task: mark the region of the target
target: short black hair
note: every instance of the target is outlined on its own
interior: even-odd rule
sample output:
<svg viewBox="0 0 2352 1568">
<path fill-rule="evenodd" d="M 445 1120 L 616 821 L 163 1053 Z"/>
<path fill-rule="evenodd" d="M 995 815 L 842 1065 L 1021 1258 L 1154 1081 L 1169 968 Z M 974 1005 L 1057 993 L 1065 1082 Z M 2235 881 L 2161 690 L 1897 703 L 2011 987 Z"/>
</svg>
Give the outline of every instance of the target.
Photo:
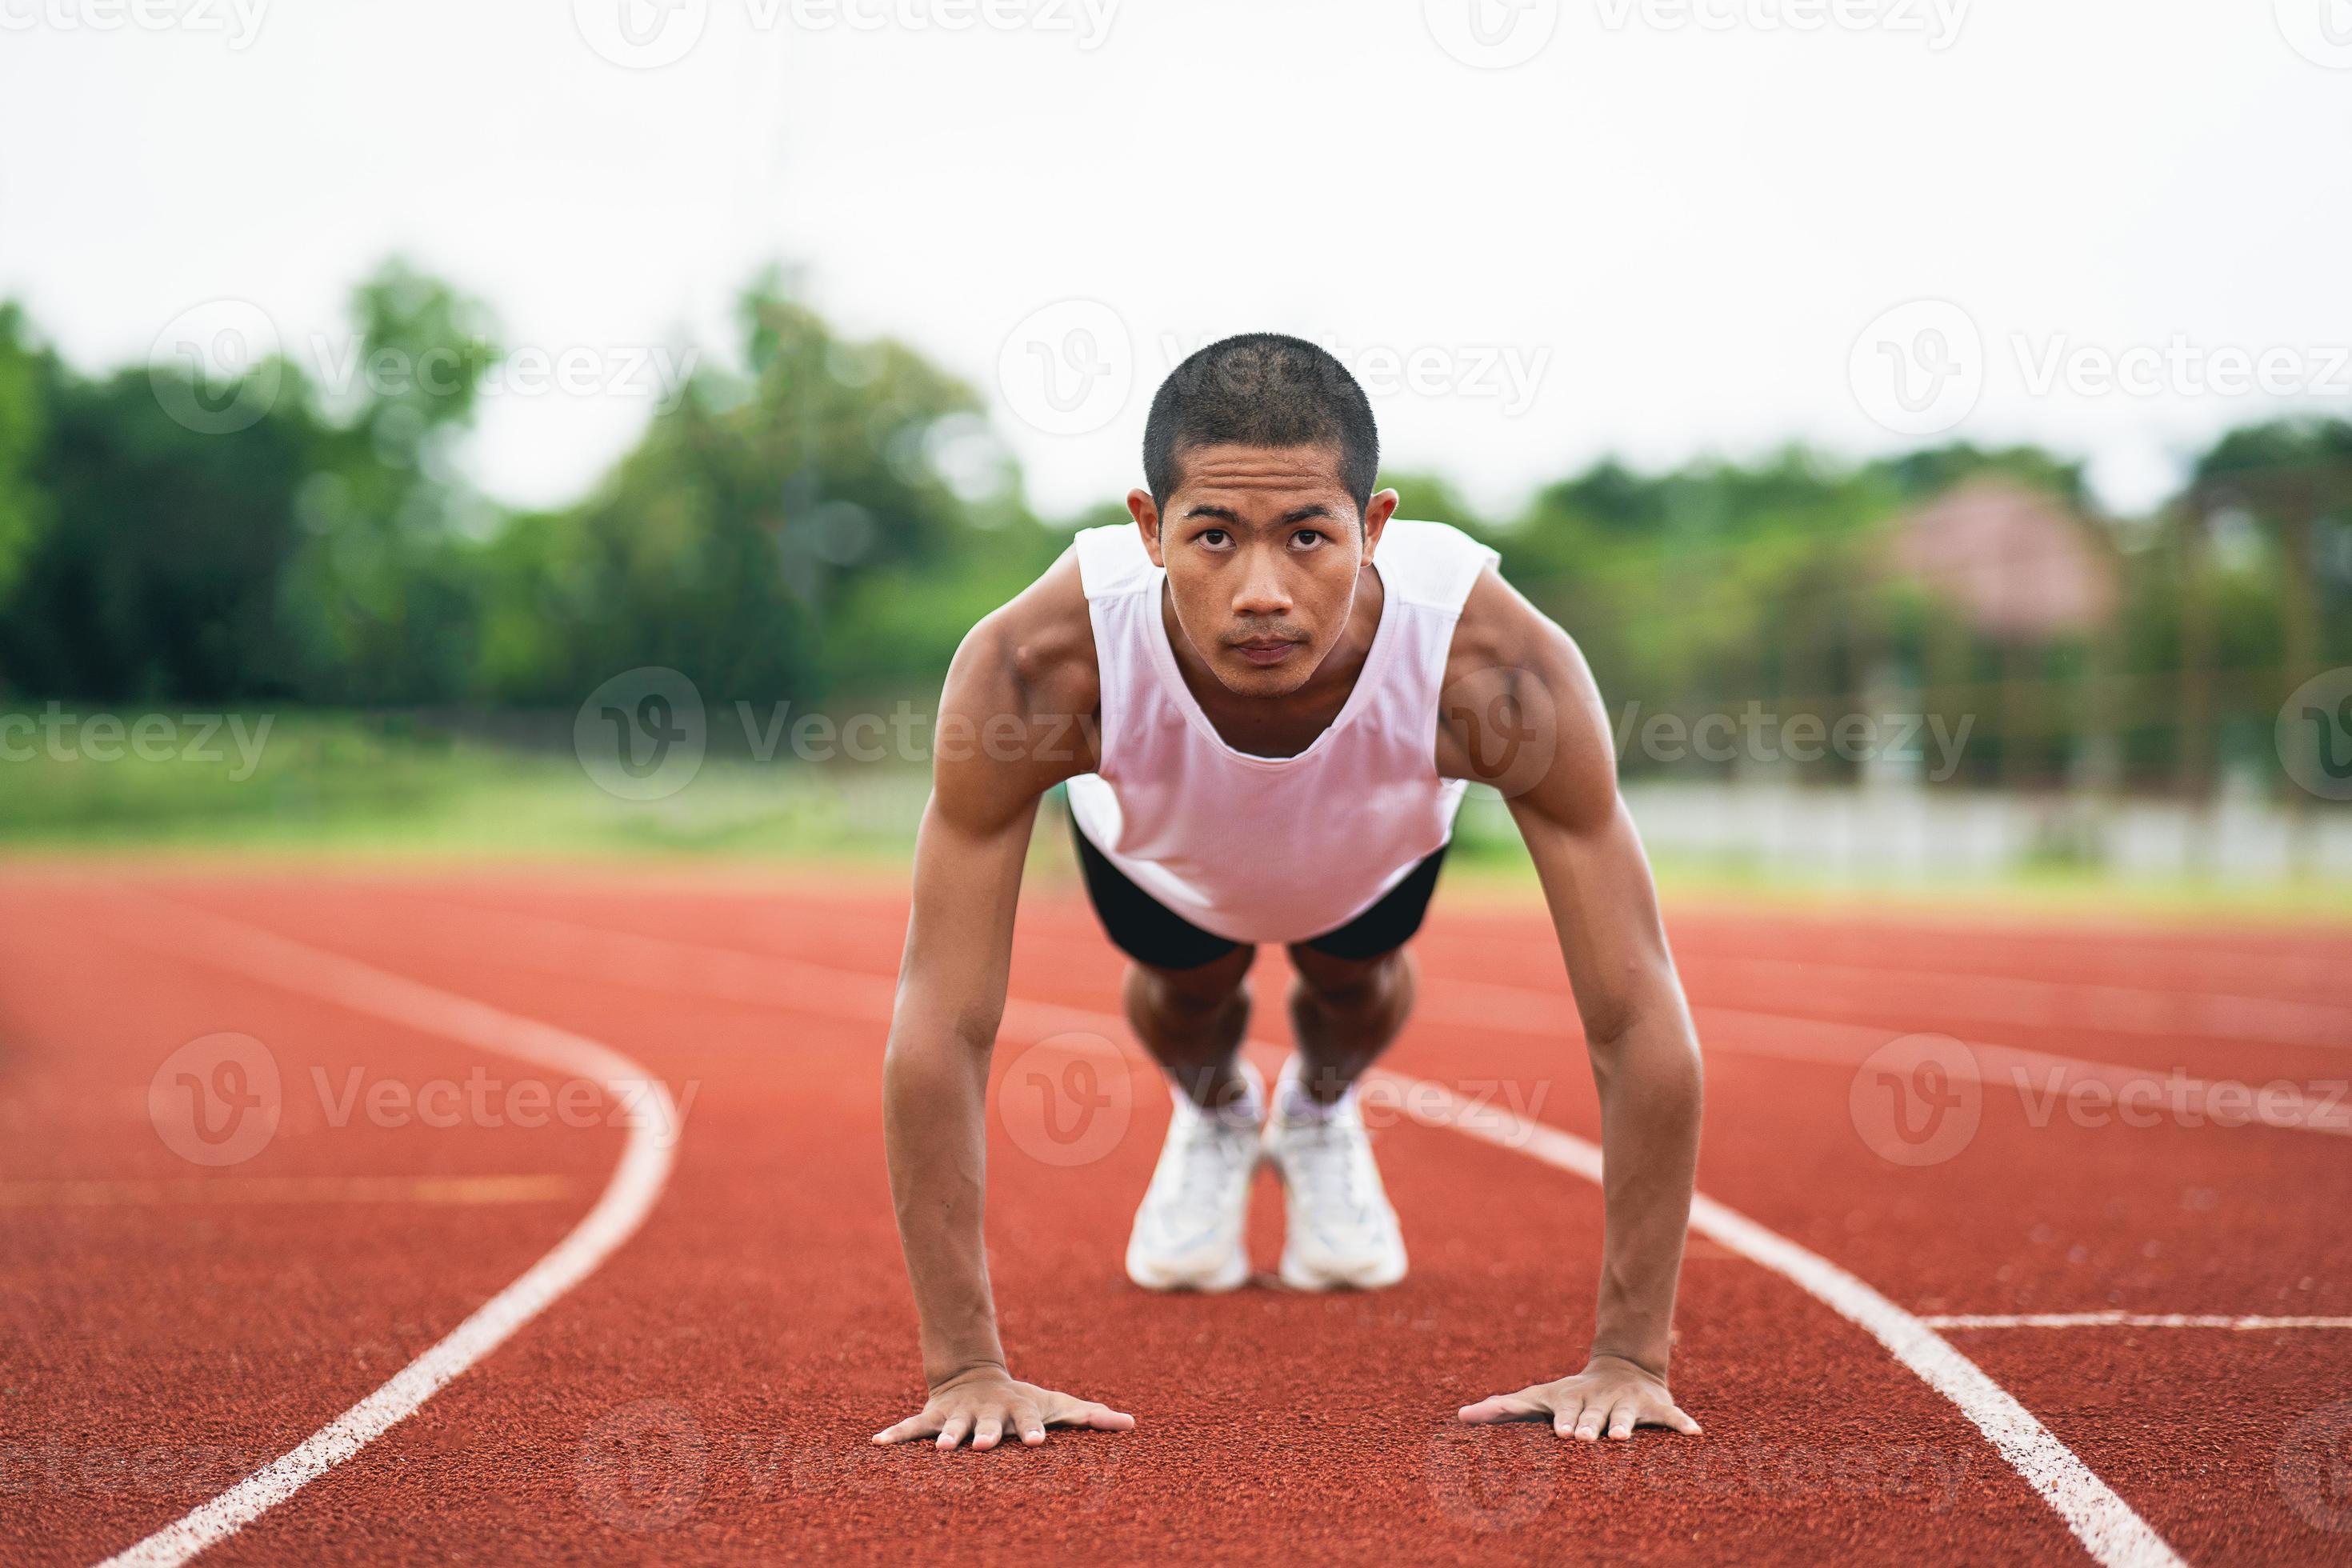
<svg viewBox="0 0 2352 1568">
<path fill-rule="evenodd" d="M 1226 338 L 1192 353 L 1164 380 L 1154 395 L 1145 427 L 1143 456 L 1146 483 L 1156 505 L 1164 508 L 1178 483 L 1178 459 L 1189 448 L 1223 443 L 1265 447 L 1336 447 L 1341 483 L 1357 503 L 1360 519 L 1375 489 L 1380 445 L 1370 405 L 1356 379 L 1334 354 L 1306 340 L 1277 333 L 1249 333 Z"/>
</svg>

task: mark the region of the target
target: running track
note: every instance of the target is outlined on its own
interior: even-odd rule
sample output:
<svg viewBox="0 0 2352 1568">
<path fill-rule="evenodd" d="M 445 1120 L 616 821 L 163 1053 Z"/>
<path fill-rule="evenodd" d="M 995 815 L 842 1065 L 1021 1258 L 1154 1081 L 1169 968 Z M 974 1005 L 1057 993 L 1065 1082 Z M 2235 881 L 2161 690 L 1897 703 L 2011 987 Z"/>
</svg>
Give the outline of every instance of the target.
<svg viewBox="0 0 2352 1568">
<path fill-rule="evenodd" d="M 920 1398 L 879 1142 L 878 1058 L 905 910 L 885 885 L 658 874 L 173 876 L 24 866 L 0 889 L 0 1560 L 250 1562 L 1152 1558 L 1340 1554 L 1388 1560 L 2352 1562 L 2352 938 L 2339 932 L 2060 928 L 1693 909 L 1671 922 L 1709 1058 L 1702 1212 L 1684 1273 L 1675 1386 L 1707 1435 L 1587 1448 L 1536 1427 L 1459 1428 L 1455 1405 L 1572 1368 L 1590 1331 L 1601 1205 L 1588 1168 L 1598 1119 L 1555 949 L 1531 906 L 1444 894 L 1422 942 L 1425 1006 L 1387 1064 L 1377 1146 L 1415 1259 L 1403 1287 L 1372 1296 L 1150 1298 L 1122 1279 L 1119 1247 L 1165 1124 L 1166 1096 L 1110 1019 L 1118 964 L 1064 884 L 1034 889 L 1023 912 L 990 1131 L 992 1264 L 1014 1371 L 1136 1413 L 1139 1429 L 983 1455 L 866 1445 Z M 234 1163 L 183 1159 L 192 1111 L 236 1137 L 267 1098 L 276 1130 Z M 1281 965 L 1262 957 L 1255 1050 L 1279 1051 Z M 224 1033 L 258 1042 L 279 1082 L 221 1075 Z M 1278 1196 L 1263 1185 L 1254 1238 L 1262 1266 L 1278 1248 Z M 2147 1089 L 2128 1126 L 2106 1097 L 2135 1083 Z M 1922 1031 L 1968 1043 L 1895 1047 Z"/>
</svg>

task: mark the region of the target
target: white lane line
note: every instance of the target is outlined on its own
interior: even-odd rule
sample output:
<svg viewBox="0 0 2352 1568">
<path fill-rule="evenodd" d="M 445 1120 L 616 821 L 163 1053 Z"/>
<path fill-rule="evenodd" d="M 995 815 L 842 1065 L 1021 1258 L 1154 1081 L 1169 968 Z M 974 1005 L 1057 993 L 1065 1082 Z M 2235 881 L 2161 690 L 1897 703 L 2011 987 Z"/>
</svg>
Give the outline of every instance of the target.
<svg viewBox="0 0 2352 1568">
<path fill-rule="evenodd" d="M 2352 1107 L 2344 1080 L 2335 1080 L 2313 1096 L 2283 1079 L 2263 1083 L 2225 1082 L 2192 1077 L 2176 1068 L 2165 1073 L 1990 1043 L 1969 1041 L 1965 1058 L 1948 1065 L 1955 1075 L 1981 1084 L 2010 1088 L 2044 1118 L 2053 1115 L 2080 1084 L 2096 1082 L 2112 1092 L 2111 1103 L 2101 1110 L 2111 1128 L 2153 1127 L 2169 1117 L 2175 1125 L 2231 1128 L 2248 1125 L 2352 1137 Z M 1728 1009 L 1695 1008 L 1696 1019 L 1738 1025 L 1744 1030 L 1727 1044 L 1718 1039 L 1709 1049 L 1858 1068 L 1867 1053 L 1893 1038 L 1884 1029 Z"/>
<path fill-rule="evenodd" d="M 2148 1568 L 2182 1563 L 2177 1553 L 2138 1514 L 2012 1396 L 1925 1322 L 1838 1266 L 1702 1194 L 1694 1198 L 1690 1228 L 1792 1282 L 1877 1339 L 1896 1360 L 1955 1405 L 2060 1517 L 2095 1559 L 2111 1568 Z M 1517 1152 L 1599 1184 L 1602 1179 L 1602 1150 L 1589 1141 L 1496 1107 L 1465 1102 L 1435 1084 L 1399 1078 L 1408 1115 Z M 1422 1110 L 1435 1096 L 1444 1097 L 1434 1115 Z"/>
<path fill-rule="evenodd" d="M 1897 968 L 1862 963 L 1709 953 L 1702 945 L 1685 954 L 1700 990 L 1724 972 L 1767 983 L 1798 980 L 1810 991 L 1847 990 L 1872 984 L 1898 987 L 1910 1003 L 1929 996 L 1937 1008 L 1983 1021 L 2158 1037 L 2192 1036 L 2254 1043 L 2338 1048 L 2352 1045 L 2352 1009 L 2332 1004 L 2190 988 L 2176 990 L 2002 974 Z"/>
<path fill-rule="evenodd" d="M 888 1020 L 896 986 L 890 977 L 813 964 L 801 960 L 624 932 L 571 921 L 435 900 L 436 906 L 465 913 L 504 932 L 500 959 L 557 973 L 578 973 L 570 960 L 583 931 L 597 933 L 598 959 L 613 978 L 656 986 L 684 985 L 737 1000 L 803 1005 L 846 1018 Z M 2102 1082 L 2116 1096 L 2109 1125 L 2130 1128 L 2135 1119 L 2170 1111 L 2182 1125 L 2197 1124 L 2186 1111 L 2218 1127 L 2263 1126 L 2352 1137 L 2352 1097 L 2309 1096 L 2289 1082 L 2235 1085 L 1983 1042 L 1971 1042 L 1958 1070 L 1977 1082 L 2010 1088 L 2054 1114 L 2075 1085 Z M 1884 1028 L 1738 1009 L 1694 1007 L 1707 1051 L 1854 1068 L 1892 1037 Z M 1505 1030 L 1570 1044 L 1581 1039 L 1570 996 L 1526 986 L 1423 977 L 1419 1016 L 1453 1026 Z M 1074 1014 L 1066 1029 L 1097 1027 L 1081 1020 L 1100 1015 Z"/>
<path fill-rule="evenodd" d="M 227 1538 L 362 1448 L 499 1346 L 594 1270 L 637 1230 L 666 1185 L 679 1130 L 679 1113 L 666 1086 L 634 1060 L 599 1042 L 223 917 L 172 904 L 194 940 L 169 945 L 133 942 L 238 973 L 264 983 L 566 1076 L 598 1082 L 621 1108 L 626 1131 L 623 1152 L 598 1202 L 558 1246 L 380 1387 L 295 1447 L 228 1490 L 107 1561 L 110 1565 L 175 1566 Z"/>
<path fill-rule="evenodd" d="M 2123 1327 L 2177 1329 L 2202 1329 L 2243 1331 L 2324 1329 L 2352 1329 L 2352 1317 L 2301 1316 L 2234 1316 L 2213 1314 L 2144 1314 L 2118 1311 L 2074 1313 L 1985 1314 L 1941 1314 L 1923 1316 L 1920 1321 L 1934 1328 L 1967 1331 L 2021 1328 Z"/>
<path fill-rule="evenodd" d="M 1874 1336 L 1902 1363 L 1957 1406 L 2014 1469 L 2042 1496 L 2095 1560 L 2110 1568 L 2182 1568 L 2182 1560 L 2142 1518 L 2014 1398 L 1925 1322 L 1831 1262 L 1702 1194 L 1695 1198 L 1690 1226 L 1705 1237 L 1784 1278 Z M 1469 1102 L 1434 1083 L 1379 1071 L 1399 1089 L 1407 1115 L 1519 1152 L 1599 1184 L 1602 1175 L 1601 1147 L 1586 1140 L 1491 1105 Z M 607 956 L 664 957 L 669 973 L 686 973 L 724 953 L 723 968 L 739 988 L 781 1001 L 776 987 L 744 984 L 754 976 L 741 963 L 763 961 L 736 950 L 632 935 L 604 950 Z M 1128 1041 L 1127 1022 L 1117 1015 L 1010 998 L 1003 1020 L 1005 1032 L 1035 1039 L 1080 1029 Z M 602 927 L 524 916 L 542 937 L 568 933 L 577 951 L 610 935 Z M 876 975 L 782 960 L 795 981 L 827 973 L 870 986 Z M 1284 1049 L 1269 1041 L 1251 1040 L 1246 1048 L 1262 1056 Z"/>
<path fill-rule="evenodd" d="M 2311 1095 L 2284 1079 L 2255 1083 L 2223 1082 L 2189 1076 L 2177 1068 L 2163 1072 L 1984 1042 L 1966 1041 L 1969 1057 L 1952 1069 L 1972 1081 L 2008 1089 L 2053 1115 L 2079 1084 L 2102 1083 L 2115 1096 L 2105 1111 L 2108 1127 L 2149 1127 L 2168 1117 L 2181 1126 L 2267 1127 L 2352 1137 L 2352 1099 L 2344 1081 L 2306 1085 L 2322 1090 Z M 1768 1012 L 1712 1006 L 1692 1007 L 1706 1051 L 1858 1068 L 1870 1051 L 1898 1037 L 1885 1028 Z M 1435 978 L 1423 982 L 1422 1014 L 1433 1021 L 1569 1041 L 1579 1039 L 1571 998 L 1531 987 Z M 1736 1032 L 1717 1033 L 1718 1024 L 1736 1026 Z"/>
<path fill-rule="evenodd" d="M 2315 1003 L 2199 991 L 2168 991 L 2084 982 L 2059 982 L 1823 963 L 1808 961 L 1743 958 L 1697 962 L 1701 973 L 1727 970 L 1746 972 L 1751 979 L 1795 980 L 1811 990 L 1847 992 L 1872 984 L 1899 989 L 1912 1005 L 1931 997 L 1930 1005 L 1992 1023 L 2083 1029 L 2158 1037 L 2188 1036 L 2267 1044 L 2339 1049 L 2352 1045 L 2352 1008 Z"/>
</svg>

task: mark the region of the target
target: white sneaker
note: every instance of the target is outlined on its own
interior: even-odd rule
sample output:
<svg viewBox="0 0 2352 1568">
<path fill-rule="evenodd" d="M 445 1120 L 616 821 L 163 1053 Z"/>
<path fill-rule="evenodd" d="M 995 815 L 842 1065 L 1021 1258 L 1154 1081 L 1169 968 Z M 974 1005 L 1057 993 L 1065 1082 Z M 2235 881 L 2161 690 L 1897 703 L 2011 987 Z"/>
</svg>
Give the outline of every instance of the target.
<svg viewBox="0 0 2352 1568">
<path fill-rule="evenodd" d="M 1250 1277 L 1245 1236 L 1250 1188 L 1260 1159 L 1265 1093 L 1262 1077 L 1246 1064 L 1236 1065 L 1249 1089 L 1246 1100 L 1224 1113 L 1204 1112 L 1179 1089 L 1163 1149 L 1136 1218 L 1124 1261 L 1129 1279 L 1147 1289 L 1231 1291 Z"/>
<path fill-rule="evenodd" d="M 1352 1088 L 1336 1105 L 1318 1110 L 1296 1084 L 1297 1059 L 1286 1064 L 1263 1137 L 1267 1155 L 1286 1184 L 1288 1229 L 1279 1270 L 1282 1282 L 1295 1289 L 1317 1291 L 1338 1288 L 1379 1289 L 1398 1283 L 1407 1272 L 1407 1257 L 1395 1214 L 1386 1197 Z"/>
</svg>

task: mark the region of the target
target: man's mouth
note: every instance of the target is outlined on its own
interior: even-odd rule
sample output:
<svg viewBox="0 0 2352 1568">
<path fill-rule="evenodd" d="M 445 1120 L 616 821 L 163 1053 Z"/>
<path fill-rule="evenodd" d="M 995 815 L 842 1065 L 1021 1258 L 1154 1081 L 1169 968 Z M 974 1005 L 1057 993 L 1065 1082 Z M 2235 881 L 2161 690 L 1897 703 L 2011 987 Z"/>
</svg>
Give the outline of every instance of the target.
<svg viewBox="0 0 2352 1568">
<path fill-rule="evenodd" d="M 1255 665 L 1271 666 L 1282 662 L 1303 645 L 1296 640 L 1270 637 L 1245 639 L 1231 645 L 1242 657 Z"/>
</svg>

